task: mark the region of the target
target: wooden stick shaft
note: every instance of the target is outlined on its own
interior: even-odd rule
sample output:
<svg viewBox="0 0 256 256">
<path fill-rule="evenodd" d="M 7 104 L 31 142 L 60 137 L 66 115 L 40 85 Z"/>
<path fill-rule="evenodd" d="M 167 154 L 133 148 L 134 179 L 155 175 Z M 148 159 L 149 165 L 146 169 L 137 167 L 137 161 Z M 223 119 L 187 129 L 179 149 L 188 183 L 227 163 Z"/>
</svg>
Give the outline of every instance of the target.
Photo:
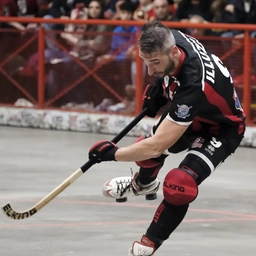
<svg viewBox="0 0 256 256">
<path fill-rule="evenodd" d="M 71 184 L 80 177 L 83 173 L 83 172 L 80 167 L 79 169 L 70 176 L 57 187 L 46 196 L 43 199 L 37 203 L 35 207 L 38 212 L 41 208 L 42 208 L 52 200 L 64 190 Z"/>
</svg>

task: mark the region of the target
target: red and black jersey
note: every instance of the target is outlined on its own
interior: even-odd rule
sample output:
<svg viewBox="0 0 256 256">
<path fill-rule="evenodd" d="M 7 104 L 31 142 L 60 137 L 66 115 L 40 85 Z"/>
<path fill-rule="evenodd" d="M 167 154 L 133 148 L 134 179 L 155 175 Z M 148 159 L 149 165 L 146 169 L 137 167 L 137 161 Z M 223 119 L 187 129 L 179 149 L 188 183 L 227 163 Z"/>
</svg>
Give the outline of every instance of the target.
<svg viewBox="0 0 256 256">
<path fill-rule="evenodd" d="M 222 134 L 226 134 L 230 136 L 235 136 L 243 133 L 245 128 L 245 116 L 234 87 L 232 79 L 227 69 L 218 57 L 208 52 L 202 44 L 196 39 L 177 30 L 171 30 L 176 40 L 176 44 L 182 53 L 182 57 L 177 72 L 172 76 L 163 78 L 163 84 L 172 102 L 167 118 L 181 125 L 192 125 L 192 131 L 208 133 L 212 135 Z"/>
</svg>

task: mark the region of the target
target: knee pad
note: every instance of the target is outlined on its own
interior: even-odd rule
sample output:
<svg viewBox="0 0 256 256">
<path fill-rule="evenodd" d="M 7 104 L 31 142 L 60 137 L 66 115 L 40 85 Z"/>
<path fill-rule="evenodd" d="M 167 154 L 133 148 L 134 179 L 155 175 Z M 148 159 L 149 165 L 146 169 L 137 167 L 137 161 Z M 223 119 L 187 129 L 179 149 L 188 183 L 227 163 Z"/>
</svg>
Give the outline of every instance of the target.
<svg viewBox="0 0 256 256">
<path fill-rule="evenodd" d="M 196 174 L 189 170 L 177 168 L 175 168 L 170 171 L 166 176 L 164 180 L 163 186 L 163 190 L 164 198 L 170 204 L 179 206 L 180 205 L 184 205 L 189 203 L 196 199 L 196 198 L 198 194 L 198 188 L 197 184 L 195 180 L 196 178 Z"/>
</svg>

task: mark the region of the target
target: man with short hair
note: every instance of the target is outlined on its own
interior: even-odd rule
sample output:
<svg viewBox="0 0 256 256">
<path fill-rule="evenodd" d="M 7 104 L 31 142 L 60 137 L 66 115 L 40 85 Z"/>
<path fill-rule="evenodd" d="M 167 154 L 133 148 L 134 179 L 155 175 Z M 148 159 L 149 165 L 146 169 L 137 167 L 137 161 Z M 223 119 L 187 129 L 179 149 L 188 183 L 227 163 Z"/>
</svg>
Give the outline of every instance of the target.
<svg viewBox="0 0 256 256">
<path fill-rule="evenodd" d="M 134 48 L 135 50 L 135 42 L 137 27 L 132 25 L 121 25 L 114 28 L 112 38 L 110 51 L 106 54 L 98 57 L 97 60 L 98 63 L 108 63 L 108 65 L 105 65 L 100 71 L 104 77 L 107 73 L 111 73 L 112 75 L 105 78 L 112 85 L 112 87 L 117 93 L 122 94 L 124 90 L 124 86 L 131 83 L 131 71 L 129 70 L 131 66 L 132 61 L 131 56 Z M 119 5 L 119 16 L 120 20 L 125 21 L 129 21 L 133 20 L 133 15 L 135 8 L 133 3 L 129 2 L 125 2 Z M 120 78 L 117 82 L 112 80 L 113 74 L 113 70 L 115 75 L 118 74 Z"/>
<path fill-rule="evenodd" d="M 171 30 L 159 22 L 146 24 L 139 39 L 139 54 L 148 68 L 148 74 L 156 77 L 155 83 L 147 86 L 144 93 L 143 109 L 146 109 L 148 117 L 155 117 L 161 107 L 165 106 L 169 100 L 171 104 L 152 129 L 151 136 L 142 136 L 132 145 L 118 148 L 115 144 L 109 141 L 101 141 L 93 145 L 89 152 L 89 158 L 96 163 L 103 161 L 134 161 L 141 169 L 132 177 L 120 177 L 109 180 L 104 185 L 104 195 L 113 198 L 122 198 L 134 195 L 142 195 L 153 194 L 158 190 L 160 182 L 157 178 L 158 173 L 164 163 L 165 158 L 171 153 L 178 153 L 187 150 L 184 158 L 177 168 L 170 169 L 163 182 L 163 200 L 160 204 L 147 231 L 140 241 L 135 241 L 129 251 L 129 256 L 151 256 L 182 222 L 192 201 L 196 199 L 198 192 L 198 187 L 227 157 L 235 152 L 243 137 L 245 129 L 245 115 L 239 101 L 229 72 L 218 57 L 208 52 L 198 40 L 177 30 Z"/>
<path fill-rule="evenodd" d="M 154 0 L 153 3 L 153 9 L 155 14 L 156 20 L 161 21 L 171 21 L 173 17 L 172 16 L 171 9 L 170 11 L 170 6 L 167 0 Z"/>
<path fill-rule="evenodd" d="M 134 12 L 133 18 L 134 20 L 138 20 L 153 21 L 155 18 L 155 16 L 153 8 L 152 0 L 138 0 L 139 4 Z"/>
</svg>

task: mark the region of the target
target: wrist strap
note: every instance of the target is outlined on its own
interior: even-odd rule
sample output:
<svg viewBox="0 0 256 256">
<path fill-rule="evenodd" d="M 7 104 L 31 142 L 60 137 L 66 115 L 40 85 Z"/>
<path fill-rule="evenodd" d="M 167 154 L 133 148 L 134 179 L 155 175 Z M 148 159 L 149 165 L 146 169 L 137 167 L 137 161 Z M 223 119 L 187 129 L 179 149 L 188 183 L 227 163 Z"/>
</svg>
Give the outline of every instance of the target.
<svg viewBox="0 0 256 256">
<path fill-rule="evenodd" d="M 115 154 L 118 149 L 116 146 L 115 148 L 113 148 L 107 151 L 103 156 L 102 162 L 103 161 L 116 161 L 115 158 Z"/>
</svg>

